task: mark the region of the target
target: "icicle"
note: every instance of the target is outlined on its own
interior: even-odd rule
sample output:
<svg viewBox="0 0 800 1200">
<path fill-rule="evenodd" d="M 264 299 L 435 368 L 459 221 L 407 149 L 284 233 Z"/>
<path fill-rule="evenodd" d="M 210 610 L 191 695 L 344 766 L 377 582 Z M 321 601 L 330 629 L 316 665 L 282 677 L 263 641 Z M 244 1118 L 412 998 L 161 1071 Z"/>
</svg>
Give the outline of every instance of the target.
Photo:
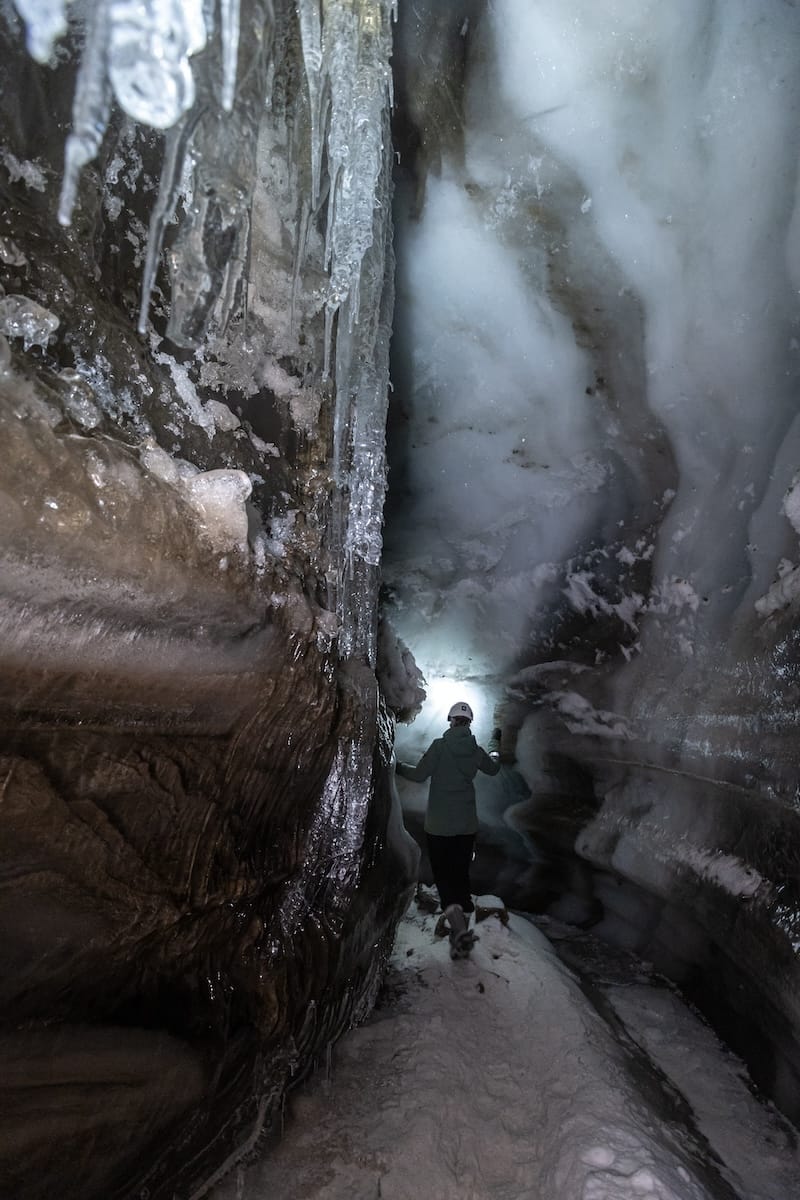
<svg viewBox="0 0 800 1200">
<path fill-rule="evenodd" d="M 323 378 L 326 379 L 330 378 L 331 370 L 331 356 L 333 341 L 333 325 L 337 310 L 330 305 L 326 305 L 325 312 L 324 347 Z"/>
<path fill-rule="evenodd" d="M 109 74 L 115 95 L 122 108 L 134 119 L 159 129 L 165 129 L 175 124 L 194 102 L 195 88 L 188 57 L 205 47 L 206 33 L 202 0 L 110 0 Z"/>
<path fill-rule="evenodd" d="M 187 147 L 197 121 L 197 116 L 192 119 L 188 119 L 168 132 L 166 142 L 158 196 L 151 218 L 149 230 L 147 252 L 143 276 L 142 295 L 138 323 L 138 333 L 145 333 L 150 302 L 155 281 L 166 227 L 173 215 L 179 194 Z"/>
<path fill-rule="evenodd" d="M 67 139 L 65 149 L 65 164 L 58 213 L 59 223 L 64 226 L 70 225 L 77 192 L 78 181 L 82 167 L 96 155 L 105 132 L 111 107 L 111 92 L 107 72 L 108 30 L 108 0 L 97 0 L 89 21 L 73 104 L 72 130 Z"/>
<path fill-rule="evenodd" d="M 297 302 L 300 286 L 302 265 L 304 260 L 311 218 L 311 209 L 308 200 L 301 198 L 300 203 L 300 211 L 297 226 L 297 237 L 294 252 L 290 316 L 291 327 L 294 331 Z M 327 372 L 323 370 L 323 376 L 327 378 Z"/>
<path fill-rule="evenodd" d="M 65 0 L 13 0 L 14 6 L 26 25 L 26 44 L 28 51 L 34 59 L 43 64 L 47 63 L 51 56 L 54 42 L 60 38 L 66 30 Z"/>
<path fill-rule="evenodd" d="M 205 25 L 207 39 L 210 40 L 214 35 L 216 28 L 216 18 L 217 0 L 203 0 L 203 17 Z"/>
<path fill-rule="evenodd" d="M 338 308 L 355 288 L 364 256 L 372 243 L 375 188 L 382 170 L 385 150 L 382 114 L 388 105 L 390 80 L 388 61 L 391 48 L 391 6 L 387 0 L 363 0 L 357 7 L 344 0 L 330 0 L 326 6 L 323 34 L 323 85 L 330 90 L 330 117 L 328 139 L 330 187 L 326 244 L 326 263 L 330 269 L 329 305 Z M 358 323 L 358 297 L 350 310 L 352 323 Z"/>
<path fill-rule="evenodd" d="M 320 13 L 320 0 L 298 0 L 298 14 L 309 101 L 312 182 L 311 209 L 315 209 L 319 200 L 323 143 L 322 114 L 320 110 L 322 51 L 322 35 Z"/>
<path fill-rule="evenodd" d="M 222 98 L 222 106 L 228 112 L 232 111 L 235 90 L 240 24 L 240 0 L 220 0 L 220 28 L 222 43 L 223 75 Z"/>
</svg>

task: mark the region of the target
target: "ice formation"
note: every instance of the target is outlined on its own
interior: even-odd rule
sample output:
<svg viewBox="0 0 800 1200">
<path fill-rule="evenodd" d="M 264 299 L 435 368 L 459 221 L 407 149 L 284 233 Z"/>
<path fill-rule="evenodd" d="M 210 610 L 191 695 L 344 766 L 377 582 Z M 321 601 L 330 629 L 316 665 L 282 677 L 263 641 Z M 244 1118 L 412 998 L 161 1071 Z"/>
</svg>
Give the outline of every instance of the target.
<svg viewBox="0 0 800 1200">
<path fill-rule="evenodd" d="M 139 123 L 166 132 L 158 196 L 152 210 L 145 261 L 139 327 L 144 332 L 167 229 L 181 205 L 180 229 L 168 252 L 173 283 L 168 335 L 178 346 L 197 347 L 211 328 L 220 333 L 246 300 L 252 195 L 257 171 L 256 147 L 272 77 L 269 73 L 275 15 L 267 0 L 249 5 L 244 15 L 238 2 L 177 4 L 172 0 L 105 0 L 89 7 L 74 6 L 75 20 L 86 25 L 67 145 L 59 217 L 63 224 L 71 222 L 82 167 L 99 153 L 114 102 Z M 385 254 L 390 221 L 389 132 L 391 22 L 395 6 L 388 0 L 367 0 L 357 5 L 337 0 L 322 8 L 317 0 L 305 0 L 297 6 L 308 102 L 310 190 L 302 199 L 304 234 L 295 255 L 301 265 L 325 185 L 325 373 L 334 372 L 336 397 L 331 464 L 340 499 L 335 503 L 333 543 L 346 558 L 347 569 L 334 584 L 340 610 L 363 607 L 356 563 L 375 569 L 381 554 L 381 518 L 385 486 L 383 457 L 391 303 Z M 17 7 L 27 26 L 29 47 L 42 62 L 66 27 L 64 6 L 25 4 Z M 355 639 L 374 661 L 374 637 Z"/>
<path fill-rule="evenodd" d="M 63 224 L 71 223 L 81 169 L 97 155 L 108 124 L 113 98 L 131 118 L 155 129 L 168 131 L 161 190 L 152 222 L 144 289 L 142 328 L 152 289 L 165 226 L 174 213 L 187 164 L 200 162 L 194 188 L 195 203 L 202 206 L 197 234 L 213 215 L 199 197 L 226 191 L 232 134 L 215 125 L 216 143 L 196 145 L 198 126 L 209 120 L 202 110 L 211 102 L 230 114 L 235 108 L 240 29 L 240 0 L 219 0 L 219 7 L 197 0 L 100 0 L 84 10 L 86 33 L 73 109 L 72 128 L 66 144 L 64 177 L 59 215 Z M 375 196 L 387 159 L 384 114 L 390 102 L 390 20 L 395 7 L 391 0 L 367 0 L 357 5 L 341 0 L 325 5 L 323 21 L 319 0 L 301 0 L 298 6 L 308 93 L 312 182 L 305 224 L 319 202 L 324 161 L 329 176 L 325 261 L 331 275 L 326 300 L 328 326 L 326 372 L 330 361 L 334 316 L 349 296 L 347 319 L 350 327 L 358 322 L 360 266 L 373 240 L 374 209 L 383 207 L 384 225 L 388 218 L 387 194 Z M 18 0 L 16 7 L 26 24 L 28 49 L 39 61 L 48 62 L 53 44 L 67 31 L 65 5 L 51 0 Z M 192 284 L 213 289 L 212 302 L 225 288 L 225 275 L 203 263 L 203 246 L 189 235 L 184 243 L 185 269 Z M 218 34 L 222 64 L 219 96 L 207 96 L 206 66 L 195 61 Z M 231 191 L 228 223 L 237 227 L 244 219 L 237 207 L 248 208 L 249 180 L 241 178 L 242 201 Z M 268 48 L 272 6 L 265 0 L 259 9 L 263 28 L 255 34 Z M 256 132 L 258 119 L 250 114 L 234 128 L 236 139 Z M 201 71 L 202 109 L 189 116 L 197 101 L 196 71 Z M 236 289 L 228 285 L 224 307 L 229 311 Z M 246 231 L 236 254 L 246 259 Z M 202 327 L 187 334 L 194 341 L 202 339 Z"/>
<path fill-rule="evenodd" d="M 407 347 L 400 404 L 411 419 L 408 448 L 396 466 L 410 480 L 412 513 L 391 529 L 389 574 L 397 552 L 400 597 L 418 588 L 398 626 L 426 669 L 436 666 L 440 645 L 461 643 L 461 660 L 505 662 L 525 640 L 537 655 L 552 636 L 555 592 L 533 577 L 541 562 L 557 563 L 565 587 L 587 617 L 635 622 L 646 641 L 671 622 L 697 651 L 766 592 L 783 551 L 779 500 L 796 468 L 792 394 L 796 372 L 790 278 L 797 261 L 795 77 L 791 64 L 798 15 L 792 6 L 734 3 L 720 16 L 711 4 L 682 3 L 665 14 L 654 5 L 535 3 L 505 0 L 488 8 L 467 33 L 463 128 L 444 146 L 441 173 L 424 172 L 424 202 L 416 215 L 419 181 L 402 181 L 399 337 Z M 470 627 L 456 593 L 468 578 L 488 619 Z M 652 579 L 635 547 L 642 538 L 651 546 Z M 592 574 L 592 595 L 578 601 L 578 581 Z M 627 555 L 639 578 L 608 566 Z"/>
<path fill-rule="evenodd" d="M 21 339 L 25 350 L 33 346 L 46 346 L 59 325 L 59 318 L 36 302 L 24 296 L 11 294 L 0 298 L 0 331 L 8 337 Z"/>
<path fill-rule="evenodd" d="M 13 0 L 16 10 L 26 23 L 27 35 L 26 41 L 28 50 L 37 61 L 45 63 L 50 59 L 54 44 L 66 31 L 66 0 Z"/>
</svg>

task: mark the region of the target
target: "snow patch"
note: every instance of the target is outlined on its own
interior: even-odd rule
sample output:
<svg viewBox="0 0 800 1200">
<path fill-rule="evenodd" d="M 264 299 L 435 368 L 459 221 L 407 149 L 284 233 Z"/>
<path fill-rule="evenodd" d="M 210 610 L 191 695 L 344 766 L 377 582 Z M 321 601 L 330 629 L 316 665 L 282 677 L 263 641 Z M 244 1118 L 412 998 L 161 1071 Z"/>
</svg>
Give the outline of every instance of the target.
<svg viewBox="0 0 800 1200">
<path fill-rule="evenodd" d="M 789 563 L 789 569 L 779 567 L 779 579 L 771 585 L 766 594 L 755 602 L 755 609 L 759 616 L 766 618 L 794 603 L 800 596 L 800 566 L 794 568 Z M 782 560 L 783 566 L 788 560 Z"/>
<path fill-rule="evenodd" d="M 720 851 L 706 851 L 680 842 L 676 851 L 677 860 L 689 866 L 704 878 L 716 884 L 732 895 L 747 898 L 753 897 L 766 881 L 756 870 L 733 855 L 727 855 Z"/>
<path fill-rule="evenodd" d="M 11 182 L 22 181 L 28 189 L 40 192 L 45 192 L 47 185 L 46 173 L 36 161 L 19 160 L 13 153 L 4 148 L 0 148 L 0 159 L 8 172 Z"/>
<path fill-rule="evenodd" d="M 418 715 L 426 698 L 425 679 L 408 647 L 398 636 L 388 620 L 384 619 L 380 622 L 378 634 L 376 672 L 380 687 L 387 704 L 401 722 L 410 723 Z"/>
<path fill-rule="evenodd" d="M 215 431 L 232 432 L 239 428 L 241 424 L 239 417 L 225 404 L 219 401 L 212 399 L 205 402 L 204 407 L 205 411 L 210 417 L 214 424 Z"/>
<path fill-rule="evenodd" d="M 576 734 L 606 738 L 614 738 L 631 739 L 635 736 L 624 719 L 613 712 L 597 709 L 584 697 L 573 691 L 567 692 L 548 692 L 545 698 L 550 701 L 564 720 L 569 732 Z"/>
</svg>

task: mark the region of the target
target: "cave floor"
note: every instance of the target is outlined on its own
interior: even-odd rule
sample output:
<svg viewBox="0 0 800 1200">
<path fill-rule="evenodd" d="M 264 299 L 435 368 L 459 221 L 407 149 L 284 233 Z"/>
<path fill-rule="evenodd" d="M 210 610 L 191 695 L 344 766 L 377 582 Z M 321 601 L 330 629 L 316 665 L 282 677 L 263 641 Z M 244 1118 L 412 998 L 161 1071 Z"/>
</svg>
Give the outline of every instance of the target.
<svg viewBox="0 0 800 1200">
<path fill-rule="evenodd" d="M 450 961 L 447 942 L 434 936 L 436 919 L 413 905 L 399 928 L 387 983 L 370 1021 L 338 1041 L 327 1064 L 292 1094 L 282 1131 L 259 1162 L 237 1168 L 211 1193 L 213 1200 L 419 1200 L 699 1200 L 786 1200 L 800 1194 L 798 1132 L 756 1093 L 741 1062 L 726 1049 L 699 1016 L 646 964 L 581 938 L 566 967 L 539 929 L 515 915 L 505 928 L 494 916 L 478 925 L 479 941 L 469 961 Z M 555 924 L 547 931 L 556 943 L 570 943 L 570 929 Z"/>
</svg>

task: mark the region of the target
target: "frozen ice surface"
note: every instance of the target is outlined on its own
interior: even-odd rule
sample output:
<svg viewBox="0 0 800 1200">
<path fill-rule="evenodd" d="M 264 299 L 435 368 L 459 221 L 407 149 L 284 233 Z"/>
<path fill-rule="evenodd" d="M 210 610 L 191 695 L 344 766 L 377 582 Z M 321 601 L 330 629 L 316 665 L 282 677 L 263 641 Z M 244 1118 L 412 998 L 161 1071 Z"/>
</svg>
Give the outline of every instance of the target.
<svg viewBox="0 0 800 1200">
<path fill-rule="evenodd" d="M 206 411 L 212 417 L 216 429 L 225 432 L 231 432 L 240 427 L 241 423 L 239 419 L 225 403 L 213 399 L 205 402 L 204 407 Z"/>
<path fill-rule="evenodd" d="M 164 482 L 174 485 L 191 478 L 199 473 L 199 469 L 187 461 L 174 458 L 166 451 L 154 443 L 148 443 L 143 448 L 140 454 L 140 459 L 144 468 Z"/>
<path fill-rule="evenodd" d="M 780 574 L 778 580 L 771 586 L 766 594 L 755 602 L 756 612 L 761 616 L 767 618 L 795 601 L 800 595 L 800 566 L 790 570 Z"/>
<path fill-rule="evenodd" d="M 0 237 L 0 258 L 6 265 L 23 267 L 28 265 L 26 257 L 12 239 L 8 237 Z"/>
<path fill-rule="evenodd" d="M 58 373 L 59 382 L 63 385 L 62 390 L 64 406 L 71 417 L 83 428 L 87 430 L 94 428 L 101 423 L 102 415 L 91 387 L 77 371 L 66 367 Z"/>
<path fill-rule="evenodd" d="M 44 192 L 47 185 L 47 176 L 44 170 L 36 161 L 19 159 L 12 153 L 4 148 L 0 148 L 0 158 L 12 181 L 22 180 L 26 187 L 35 191 Z M 21 262 L 16 265 L 23 265 Z"/>
<path fill-rule="evenodd" d="M 399 593 L 398 629 L 426 673 L 444 673 L 462 662 L 489 676 L 519 655 L 559 654 L 548 642 L 561 623 L 574 629 L 559 594 L 533 577 L 539 564 L 554 563 L 587 632 L 605 651 L 609 707 L 630 713 L 661 667 L 675 672 L 690 658 L 701 695 L 711 679 L 699 664 L 707 646 L 721 667 L 732 629 L 754 628 L 756 614 L 769 615 L 791 601 L 791 579 L 775 583 L 776 563 L 790 551 L 791 526 L 780 512 L 798 455 L 796 304 L 800 210 L 797 203 L 797 8 L 744 1 L 718 6 L 706 0 L 675 5 L 499 0 L 470 31 L 462 145 L 445 146 L 439 173 L 420 161 L 424 199 L 414 178 L 398 206 L 401 297 L 395 345 L 407 371 L 408 399 L 401 398 L 412 453 L 397 446 L 396 475 L 409 480 L 403 510 L 387 523 L 386 577 Z M 618 617 L 623 627 L 616 647 L 609 633 Z"/>
<path fill-rule="evenodd" d="M 322 157 L 323 153 L 323 136 L 321 129 L 323 118 L 320 99 L 322 88 L 322 28 L 319 0 L 298 0 L 297 9 L 301 35 L 306 81 L 308 92 L 311 146 L 311 170 L 312 184 L 310 202 L 312 208 L 316 208 L 319 199 Z"/>
<path fill-rule="evenodd" d="M 347 298 L 350 302 L 344 316 L 350 328 L 358 322 L 361 302 L 360 287 L 363 260 L 374 239 L 375 211 L 383 205 L 383 227 L 391 220 L 387 199 L 380 182 L 385 170 L 389 141 L 386 118 L 390 102 L 391 4 L 386 0 L 366 0 L 355 7 L 347 0 L 334 0 L 326 5 L 322 34 L 321 80 L 314 87 L 323 95 L 329 95 L 328 111 L 320 120 L 316 132 L 321 137 L 327 116 L 327 160 L 330 179 L 325 258 L 330 271 L 327 306 L 326 372 L 329 365 L 332 318 Z M 304 25 L 310 31 L 304 45 L 308 44 L 311 65 L 316 59 L 314 19 L 307 15 Z M 312 163 L 318 156 L 316 146 L 312 151 Z"/>
<path fill-rule="evenodd" d="M 152 441 L 145 445 L 140 452 L 141 465 L 152 475 L 176 489 L 194 511 L 200 534 L 218 551 L 223 554 L 233 549 L 243 551 L 247 549 L 248 519 L 245 504 L 252 492 L 252 484 L 247 474 L 241 470 L 219 469 L 202 472 L 192 463 L 173 457 Z"/>
<path fill-rule="evenodd" d="M 388 621 L 382 621 L 379 627 L 376 670 L 382 693 L 389 707 L 401 721 L 412 721 L 420 710 L 425 698 L 425 681 L 410 650 L 398 636 Z"/>
<path fill-rule="evenodd" d="M 615 713 L 597 709 L 584 697 L 573 691 L 548 693 L 548 698 L 565 721 L 567 727 L 571 733 L 591 735 L 596 737 L 630 739 L 633 734 L 624 718 Z"/>
</svg>

